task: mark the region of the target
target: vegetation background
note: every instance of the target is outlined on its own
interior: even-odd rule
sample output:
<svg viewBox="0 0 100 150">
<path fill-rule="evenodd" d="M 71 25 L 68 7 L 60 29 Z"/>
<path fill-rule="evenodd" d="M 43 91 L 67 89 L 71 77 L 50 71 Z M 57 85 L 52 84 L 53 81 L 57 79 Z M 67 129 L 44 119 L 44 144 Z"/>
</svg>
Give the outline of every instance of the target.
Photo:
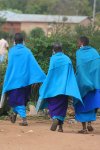
<svg viewBox="0 0 100 150">
<path fill-rule="evenodd" d="M 75 53 L 77 49 L 77 40 L 79 36 L 84 35 L 88 36 L 90 40 L 90 45 L 94 47 L 100 52 L 100 13 L 99 15 L 100 9 L 100 0 L 97 0 L 96 14 L 96 19 L 95 26 L 90 25 L 86 27 L 82 26 L 77 26 L 72 30 L 69 26 L 65 26 L 65 23 L 59 24 L 54 23 L 53 27 L 53 31 L 50 37 L 46 36 L 44 32 L 41 28 L 37 28 L 32 30 L 28 36 L 24 31 L 23 34 L 25 37 L 25 44 L 32 50 L 33 54 L 44 71 L 47 73 L 49 64 L 49 61 L 52 54 L 52 45 L 54 42 L 58 42 L 62 43 L 63 47 L 63 51 L 70 57 L 73 63 L 74 68 L 75 70 Z M 53 14 L 60 15 L 80 15 L 92 17 L 93 5 L 93 0 L 8 0 L 0 0 L 0 10 L 9 10 L 20 13 L 44 14 L 50 14 L 55 15 Z M 12 46 L 13 42 L 13 35 L 10 34 L 2 31 L 2 24 L 6 21 L 1 18 L 0 19 L 0 38 L 6 38 L 11 46 Z M 0 96 L 1 94 L 3 84 L 4 76 L 7 64 L 7 60 L 1 64 L 0 65 Z M 35 101 L 36 102 L 38 96 L 38 92 L 39 86 L 33 88 L 33 93 L 31 99 L 31 101 Z M 4 107 L 1 111 L 0 109 L 0 114 L 4 115 L 5 114 L 7 113 L 8 109 L 6 103 Z"/>
</svg>

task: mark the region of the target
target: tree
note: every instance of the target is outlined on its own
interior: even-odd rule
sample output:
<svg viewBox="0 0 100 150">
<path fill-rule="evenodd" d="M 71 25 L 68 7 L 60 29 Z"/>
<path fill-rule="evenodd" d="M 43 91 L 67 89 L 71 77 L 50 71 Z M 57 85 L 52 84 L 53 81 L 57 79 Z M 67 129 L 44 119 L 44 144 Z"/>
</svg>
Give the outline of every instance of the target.
<svg viewBox="0 0 100 150">
<path fill-rule="evenodd" d="M 89 0 L 75 0 L 74 3 L 74 4 L 76 11 L 76 15 L 85 15 L 83 16 L 87 15 L 85 16 L 91 16 L 92 12 L 92 8 L 90 4 L 89 5 Z"/>
<path fill-rule="evenodd" d="M 6 0 L 0 0 L 0 8 L 3 9 L 11 9 L 15 10 L 15 9 L 19 10 L 24 13 L 41 14 L 47 14 L 64 15 L 90 15 L 92 12 L 92 2 L 90 2 L 94 0 L 8 0 L 10 1 Z M 98 4 L 100 4 L 99 0 L 97 0 L 98 2 Z"/>
<path fill-rule="evenodd" d="M 51 1 L 47 0 L 41 0 L 43 1 L 39 0 L 29 0 L 27 4 L 26 12 L 29 13 L 43 14 L 48 14 L 48 13 L 52 14 L 52 10 L 51 12 L 53 5 L 56 5 L 54 4 L 60 0 L 49 0 Z"/>
<path fill-rule="evenodd" d="M 27 5 L 27 1 L 29 0 L 8 0 L 10 1 L 6 0 L 0 0 L 0 8 L 2 9 L 6 9 L 6 10 L 11 8 L 12 9 L 19 10 L 23 12 L 25 11 Z"/>
<path fill-rule="evenodd" d="M 96 0 L 96 12 L 100 12 L 100 0 Z M 94 0 L 89 0 L 89 2 L 92 8 L 93 8 Z"/>
<path fill-rule="evenodd" d="M 66 15 L 90 15 L 92 11 L 92 8 L 89 2 L 89 0 L 81 0 L 83 1 L 79 0 L 50 0 L 52 1 L 46 0 L 29 0 L 27 4 L 26 12 L 28 13 L 32 12 L 31 13 L 41 14 L 39 13 L 46 14 L 51 14 Z"/>
</svg>

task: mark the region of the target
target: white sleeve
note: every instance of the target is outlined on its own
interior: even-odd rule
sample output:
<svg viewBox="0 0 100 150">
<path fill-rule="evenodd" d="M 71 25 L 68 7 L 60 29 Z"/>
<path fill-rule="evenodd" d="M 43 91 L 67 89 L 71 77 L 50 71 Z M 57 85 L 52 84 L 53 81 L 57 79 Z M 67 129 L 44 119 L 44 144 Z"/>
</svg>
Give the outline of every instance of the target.
<svg viewBox="0 0 100 150">
<path fill-rule="evenodd" d="M 9 46 L 8 42 L 7 43 L 7 40 L 5 44 L 7 49 Z"/>
</svg>

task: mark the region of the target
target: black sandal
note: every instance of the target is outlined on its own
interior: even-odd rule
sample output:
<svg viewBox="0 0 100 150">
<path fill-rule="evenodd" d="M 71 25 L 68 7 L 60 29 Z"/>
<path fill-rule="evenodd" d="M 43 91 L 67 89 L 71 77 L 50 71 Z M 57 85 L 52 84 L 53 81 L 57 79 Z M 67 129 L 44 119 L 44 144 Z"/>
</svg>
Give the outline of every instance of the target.
<svg viewBox="0 0 100 150">
<path fill-rule="evenodd" d="M 54 118 L 53 123 L 50 129 L 51 131 L 55 131 L 57 129 L 58 123 L 59 123 L 57 119 L 55 119 Z"/>
<path fill-rule="evenodd" d="M 62 125 L 59 125 L 58 133 L 59 132 L 63 132 L 63 128 Z"/>
<path fill-rule="evenodd" d="M 10 115 L 10 119 L 11 123 L 15 123 L 16 122 L 17 114 L 14 114 L 14 113 Z"/>
<path fill-rule="evenodd" d="M 91 132 L 95 129 L 90 125 L 88 125 L 87 128 L 89 132 Z"/>
<path fill-rule="evenodd" d="M 78 131 L 78 133 L 83 134 L 88 134 L 88 133 L 87 129 L 83 129 L 83 130 Z"/>
<path fill-rule="evenodd" d="M 28 123 L 27 122 L 23 122 L 18 124 L 21 126 L 28 126 Z"/>
</svg>

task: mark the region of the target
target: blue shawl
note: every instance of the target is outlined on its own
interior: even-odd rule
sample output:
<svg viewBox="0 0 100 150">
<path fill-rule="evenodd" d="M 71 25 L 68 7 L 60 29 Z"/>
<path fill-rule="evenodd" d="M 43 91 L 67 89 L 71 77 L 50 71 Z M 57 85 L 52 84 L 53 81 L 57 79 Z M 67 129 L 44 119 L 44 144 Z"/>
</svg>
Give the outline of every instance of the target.
<svg viewBox="0 0 100 150">
<path fill-rule="evenodd" d="M 39 93 L 39 100 L 38 100 L 36 108 L 37 108 L 37 112 L 40 108 L 41 109 L 48 105 L 47 104 L 46 98 L 54 97 L 58 95 L 68 95 L 73 97 L 77 99 L 74 99 L 75 102 L 80 101 L 81 101 L 81 98 L 76 81 L 76 79 L 74 73 L 72 64 L 70 58 L 65 55 L 61 52 L 58 53 L 57 53 L 51 57 L 49 70 L 47 76 L 42 85 L 40 88 Z"/>
<path fill-rule="evenodd" d="M 100 89 L 100 56 L 97 51 L 93 48 L 89 46 L 83 46 L 85 47 L 81 47 L 78 51 L 77 49 L 76 56 L 76 77 L 78 85 L 80 92 L 82 98 L 89 92 L 96 89 Z"/>
<path fill-rule="evenodd" d="M 32 52 L 26 47 L 22 44 L 18 44 L 14 46 L 9 50 L 8 59 L 8 64 L 5 76 L 3 88 L 2 94 L 3 94 L 8 91 L 14 89 L 24 87 L 35 83 L 39 83 L 44 81 L 45 77 L 46 77 L 44 73 L 40 67 L 36 60 L 32 54 Z"/>
</svg>

